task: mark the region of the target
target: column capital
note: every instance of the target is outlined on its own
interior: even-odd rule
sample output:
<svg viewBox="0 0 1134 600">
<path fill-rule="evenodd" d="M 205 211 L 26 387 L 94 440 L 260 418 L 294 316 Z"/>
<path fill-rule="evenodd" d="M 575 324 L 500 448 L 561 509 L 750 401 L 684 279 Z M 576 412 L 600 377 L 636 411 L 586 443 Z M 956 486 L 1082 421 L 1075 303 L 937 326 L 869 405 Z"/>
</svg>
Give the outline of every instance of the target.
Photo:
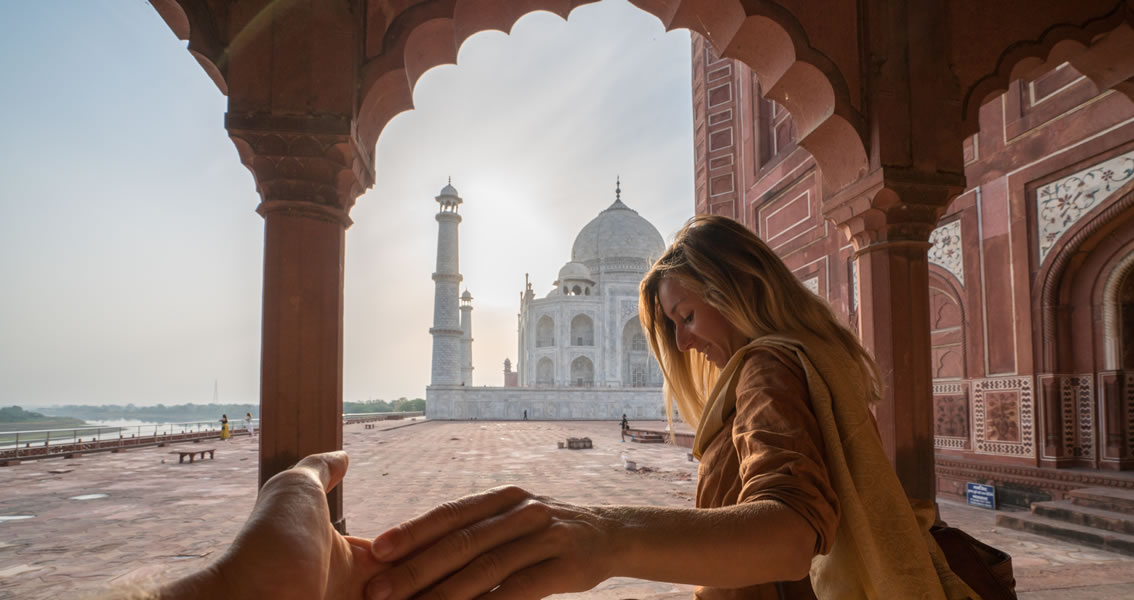
<svg viewBox="0 0 1134 600">
<path fill-rule="evenodd" d="M 230 112 L 226 114 L 225 125 L 243 163 L 253 174 L 262 201 L 256 212 L 266 217 L 269 213 L 280 212 L 339 224 L 346 228 L 352 224 L 349 213 L 357 197 L 374 183 L 373 156 L 359 142 L 353 120 L 343 116 L 278 115 L 259 113 Z"/>
<path fill-rule="evenodd" d="M 857 253 L 879 244 L 892 245 L 902 243 L 927 244 L 929 236 L 951 200 L 963 192 L 965 184 L 964 176 L 959 174 L 921 172 L 909 169 L 879 168 L 826 200 L 823 207 L 824 215 L 838 226 L 854 244 Z"/>
</svg>

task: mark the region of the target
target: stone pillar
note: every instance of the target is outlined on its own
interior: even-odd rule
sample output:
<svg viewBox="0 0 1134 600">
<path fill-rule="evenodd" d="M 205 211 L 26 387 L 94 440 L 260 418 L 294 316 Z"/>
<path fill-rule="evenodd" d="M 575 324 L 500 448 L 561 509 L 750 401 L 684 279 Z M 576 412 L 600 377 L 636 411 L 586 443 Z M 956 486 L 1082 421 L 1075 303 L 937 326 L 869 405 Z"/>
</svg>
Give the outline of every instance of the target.
<svg viewBox="0 0 1134 600">
<path fill-rule="evenodd" d="M 935 474 L 928 265 L 929 235 L 948 200 L 960 191 L 960 185 L 918 186 L 901 189 L 901 194 L 888 187 L 874 193 L 867 209 L 860 211 L 844 204 L 839 224 L 850 233 L 856 252 L 859 293 L 858 320 L 859 334 L 864 344 L 873 354 L 881 372 L 884 395 L 875 412 L 883 445 L 910 499 L 934 502 L 936 494 Z"/>
<path fill-rule="evenodd" d="M 472 344 L 473 340 L 472 336 L 471 313 L 473 309 L 471 302 L 473 298 L 467 289 L 461 296 L 460 309 L 460 324 L 462 332 L 461 345 L 461 384 L 467 386 L 473 386 Z"/>
<path fill-rule="evenodd" d="M 349 211 L 359 193 L 372 182 L 372 166 L 353 138 L 349 119 L 278 117 L 228 112 L 225 123 L 245 165 L 253 172 L 262 201 L 256 211 L 265 218 L 260 415 L 261 419 L 259 485 L 308 454 L 342 449 L 343 284 L 344 280 L 345 229 L 350 225 Z M 343 532 L 342 484 L 328 496 L 332 522 Z"/>
<path fill-rule="evenodd" d="M 464 334 L 460 325 L 458 311 L 459 287 L 462 277 L 459 272 L 458 228 L 461 218 L 457 211 L 462 200 L 450 183 L 435 199 L 441 205 L 435 219 L 439 222 L 436 269 L 432 276 L 435 283 L 434 321 L 429 333 L 433 336 L 431 375 L 431 386 L 442 385 L 459 385 L 461 381 L 461 340 Z"/>
</svg>

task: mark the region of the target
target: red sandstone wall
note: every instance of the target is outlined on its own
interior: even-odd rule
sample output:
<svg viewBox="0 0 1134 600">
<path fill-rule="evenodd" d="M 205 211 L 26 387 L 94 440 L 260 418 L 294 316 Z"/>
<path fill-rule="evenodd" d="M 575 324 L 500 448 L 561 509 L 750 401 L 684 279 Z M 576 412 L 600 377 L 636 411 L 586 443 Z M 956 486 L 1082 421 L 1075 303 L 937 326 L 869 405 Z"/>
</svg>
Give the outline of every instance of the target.
<svg viewBox="0 0 1134 600">
<path fill-rule="evenodd" d="M 742 63 L 718 58 L 702 37 L 693 34 L 693 89 L 696 177 L 696 211 L 701 214 L 720 214 L 735 218 L 759 234 L 806 284 L 829 301 L 843 316 L 853 313 L 853 299 L 849 293 L 851 245 L 821 216 L 820 176 L 817 165 L 808 152 L 797 145 L 791 116 L 779 105 L 762 99 L 758 81 Z"/>
<path fill-rule="evenodd" d="M 1099 93 L 1093 84 L 1066 65 L 1031 80 L 1014 82 L 1008 92 L 981 107 L 979 133 L 966 141 L 963 149 L 969 188 L 952 203 L 931 240 L 930 295 L 938 458 L 1026 467 L 1082 466 L 1098 469 L 1134 469 L 1134 371 L 1122 370 L 1134 357 L 1134 338 L 1124 344 L 1121 313 L 1107 322 L 1108 284 L 1134 268 L 1134 154 L 1126 164 L 1123 157 L 1134 150 L 1134 103 L 1120 93 Z M 805 282 L 853 322 L 856 306 L 850 243 L 822 218 L 818 167 L 807 152 L 796 145 L 791 118 L 782 108 L 760 98 L 759 84 L 743 63 L 718 59 L 703 39 L 694 33 L 692 43 L 697 213 L 728 214 L 757 232 Z"/>
</svg>

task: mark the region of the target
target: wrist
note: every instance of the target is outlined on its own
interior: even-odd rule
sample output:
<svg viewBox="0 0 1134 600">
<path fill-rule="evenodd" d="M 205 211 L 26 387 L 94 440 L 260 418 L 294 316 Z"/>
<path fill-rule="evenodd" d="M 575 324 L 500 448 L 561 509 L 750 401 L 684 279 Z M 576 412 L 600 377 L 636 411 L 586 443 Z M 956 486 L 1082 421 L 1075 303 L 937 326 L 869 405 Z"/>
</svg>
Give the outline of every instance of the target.
<svg viewBox="0 0 1134 600">
<path fill-rule="evenodd" d="M 232 597 L 221 571 L 216 564 L 212 564 L 202 569 L 161 586 L 149 597 L 155 600 L 193 600 L 209 598 L 219 598 Z"/>
<path fill-rule="evenodd" d="M 594 507 L 600 518 L 600 525 L 606 541 L 604 545 L 607 553 L 604 562 L 606 566 L 605 578 L 634 576 L 636 549 L 638 545 L 635 533 L 638 528 L 624 509 L 609 507 Z"/>
</svg>

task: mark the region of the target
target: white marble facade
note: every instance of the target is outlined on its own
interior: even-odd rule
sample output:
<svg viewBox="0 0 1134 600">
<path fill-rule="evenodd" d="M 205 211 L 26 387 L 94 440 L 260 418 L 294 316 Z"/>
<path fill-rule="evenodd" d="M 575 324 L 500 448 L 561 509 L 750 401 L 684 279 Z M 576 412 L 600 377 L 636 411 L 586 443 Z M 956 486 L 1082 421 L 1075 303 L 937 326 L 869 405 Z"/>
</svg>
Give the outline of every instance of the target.
<svg viewBox="0 0 1134 600">
<path fill-rule="evenodd" d="M 661 370 L 648 348 L 638 317 L 638 286 L 646 271 L 664 250 L 664 241 L 656 228 L 620 200 L 620 187 L 616 187 L 616 201 L 585 225 L 575 239 L 570 260 L 560 270 L 549 292 L 538 298 L 528 281 L 521 297 L 517 367 L 519 387 L 478 387 L 442 384 L 436 380 L 426 389 L 427 417 L 434 419 L 482 419 L 505 420 L 528 419 L 620 419 L 623 413 L 634 419 L 664 419 Z"/>
<path fill-rule="evenodd" d="M 638 288 L 643 275 L 664 250 L 664 242 L 656 228 L 621 201 L 619 189 L 615 202 L 584 226 L 575 239 L 570 260 L 561 269 L 549 292 L 538 298 L 528 282 L 522 296 L 519 328 L 518 367 L 520 385 L 528 387 L 661 387 L 662 379 L 659 367 L 649 351 L 638 317 Z"/>
<path fill-rule="evenodd" d="M 665 420 L 664 405 L 659 388 L 559 388 L 431 386 L 427 391 L 427 415 L 430 419 L 453 420 L 523 420 L 526 414 L 528 420 L 619 420 L 624 413 L 631 421 L 654 420 Z"/>
</svg>

